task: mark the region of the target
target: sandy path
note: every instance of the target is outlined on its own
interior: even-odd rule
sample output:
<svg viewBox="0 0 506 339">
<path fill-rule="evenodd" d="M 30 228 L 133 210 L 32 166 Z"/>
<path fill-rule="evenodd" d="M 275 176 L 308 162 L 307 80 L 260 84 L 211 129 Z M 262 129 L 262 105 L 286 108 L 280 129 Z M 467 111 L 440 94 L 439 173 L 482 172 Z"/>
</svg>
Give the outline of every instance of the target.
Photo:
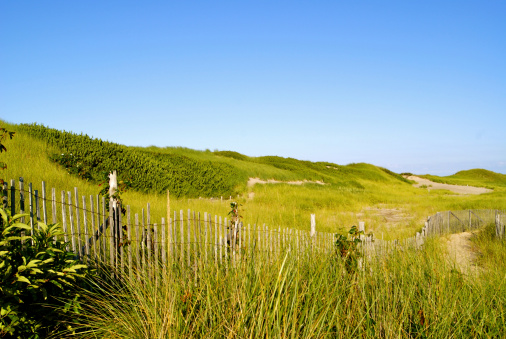
<svg viewBox="0 0 506 339">
<path fill-rule="evenodd" d="M 419 187 L 423 185 L 427 186 L 430 189 L 443 189 L 451 191 L 460 194 L 481 194 L 491 192 L 493 191 L 490 189 L 480 187 L 466 186 L 445 184 L 433 182 L 427 179 L 422 178 L 415 176 L 410 176 L 406 179 L 416 181 L 415 187 Z"/>
<path fill-rule="evenodd" d="M 472 243 L 470 239 L 474 235 L 470 232 L 463 232 L 461 233 L 451 234 L 448 239 L 447 243 L 447 247 L 450 259 L 454 262 L 461 272 L 477 271 L 478 267 L 475 265 L 477 257 L 477 253 L 473 249 Z"/>
</svg>

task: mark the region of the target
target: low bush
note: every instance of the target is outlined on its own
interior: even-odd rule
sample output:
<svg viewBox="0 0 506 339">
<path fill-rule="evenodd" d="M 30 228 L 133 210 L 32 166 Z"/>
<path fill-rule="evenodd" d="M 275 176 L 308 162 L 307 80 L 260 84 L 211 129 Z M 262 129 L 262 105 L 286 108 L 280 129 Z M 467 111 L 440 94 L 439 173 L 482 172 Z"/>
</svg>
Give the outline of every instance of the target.
<svg viewBox="0 0 506 339">
<path fill-rule="evenodd" d="M 24 234 L 31 234 L 32 230 L 30 226 L 19 221 L 28 215 L 19 215 L 11 216 L 7 210 L 0 209 L 1 218 L 0 233 L 0 337 L 11 338 L 44 338 L 54 331 L 58 330 L 61 314 L 71 309 L 74 313 L 79 311 L 79 295 L 74 288 L 82 283 L 88 272 L 87 266 L 79 262 L 73 253 L 66 250 L 67 244 L 61 240 L 63 233 L 58 224 L 48 225 L 41 223 L 33 230 L 33 236 Z"/>
<path fill-rule="evenodd" d="M 334 244 L 337 256 L 341 258 L 344 262 L 346 270 L 350 273 L 355 273 L 359 267 L 359 260 L 363 256 L 359 248 L 359 244 L 362 242 L 361 237 L 365 233 L 358 230 L 357 226 L 352 226 L 348 233 L 349 237 L 341 234 L 335 234 L 335 242 Z"/>
</svg>

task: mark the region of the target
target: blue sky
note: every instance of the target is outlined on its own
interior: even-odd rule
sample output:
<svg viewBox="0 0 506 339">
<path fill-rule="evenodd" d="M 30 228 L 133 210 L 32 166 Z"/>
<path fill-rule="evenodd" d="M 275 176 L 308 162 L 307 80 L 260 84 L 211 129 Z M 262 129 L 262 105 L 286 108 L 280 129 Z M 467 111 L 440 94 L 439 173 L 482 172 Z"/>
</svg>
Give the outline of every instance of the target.
<svg viewBox="0 0 506 339">
<path fill-rule="evenodd" d="M 464 169 L 483 168 L 506 174 L 506 1 L 311 1 L 212 1 L 207 2 L 127 1 L 1 1 L 0 6 L 0 118 L 13 123 L 38 123 L 128 145 L 182 146 L 197 149 L 234 150 L 250 156 L 272 155 L 338 163 L 367 162 L 399 172 L 427 173 L 448 175 Z"/>
</svg>

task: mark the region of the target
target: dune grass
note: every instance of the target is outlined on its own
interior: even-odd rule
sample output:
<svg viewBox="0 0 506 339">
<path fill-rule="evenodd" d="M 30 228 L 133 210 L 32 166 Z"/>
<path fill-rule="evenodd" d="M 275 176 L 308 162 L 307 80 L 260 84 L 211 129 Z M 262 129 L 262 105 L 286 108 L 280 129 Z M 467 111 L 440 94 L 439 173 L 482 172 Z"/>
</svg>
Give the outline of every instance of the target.
<svg viewBox="0 0 506 339">
<path fill-rule="evenodd" d="M 95 281 L 97 288 L 93 293 L 84 292 L 83 312 L 70 320 L 73 330 L 81 331 L 78 337 L 91 338 L 350 338 L 462 338 L 503 337 L 506 333 L 506 308 L 505 261 L 499 262 L 476 275 L 460 271 L 446 259 L 444 245 L 437 238 L 427 241 L 423 250 L 396 251 L 384 257 L 367 260 L 364 270 L 347 271 L 342 261 L 334 255 L 286 252 L 272 261 L 252 253 L 240 265 L 229 265 L 228 270 L 213 265 L 199 266 L 198 273 L 175 264 L 166 276 L 160 276 L 156 279 L 127 280 L 123 282 Z M 482 238 L 478 242 L 488 261 L 497 261 L 505 252 L 505 243 L 491 238 Z"/>
</svg>

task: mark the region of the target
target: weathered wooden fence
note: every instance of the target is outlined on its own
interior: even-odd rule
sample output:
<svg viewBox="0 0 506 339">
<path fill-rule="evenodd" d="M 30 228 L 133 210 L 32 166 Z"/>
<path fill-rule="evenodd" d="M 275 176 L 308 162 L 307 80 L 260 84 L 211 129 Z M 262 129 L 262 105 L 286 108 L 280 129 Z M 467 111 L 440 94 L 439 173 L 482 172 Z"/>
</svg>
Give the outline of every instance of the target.
<svg viewBox="0 0 506 339">
<path fill-rule="evenodd" d="M 226 217 L 187 210 L 173 211 L 159 221 L 152 220 L 149 203 L 139 211 L 132 211 L 128 205 L 124 216 L 121 212 L 121 206 L 113 198 L 109 201 L 97 195 L 87 197 L 79 195 L 77 187 L 72 191 L 47 190 L 44 181 L 39 188 L 29 184 L 27 186 L 21 177 L 16 185 L 15 179 L 3 184 L 2 205 L 13 214 L 28 213 L 27 222 L 32 226 L 32 235 L 40 220 L 45 223 L 61 223 L 64 234 L 62 240 L 68 243 L 68 249 L 73 251 L 82 261 L 98 267 L 104 264 L 113 269 L 112 275 L 135 274 L 139 279 L 146 274 L 150 277 L 174 264 L 193 269 L 202 264 L 231 265 L 246 260 L 253 255 L 262 256 L 260 260 L 269 261 L 289 250 L 293 250 L 305 256 L 334 251 L 334 233 L 316 232 L 315 214 L 311 215 L 310 230 L 304 231 L 259 224 L 244 224 L 240 222 L 232 222 Z M 367 255 L 378 255 L 396 248 L 419 248 L 427 237 L 476 229 L 490 223 L 495 223 L 497 236 L 504 238 L 505 230 L 505 212 L 498 210 L 441 211 L 427 218 L 425 225 L 414 237 L 400 240 L 385 241 L 368 236 L 362 236 L 362 248 Z M 112 174 L 110 187 L 116 188 L 115 178 Z M 359 222 L 359 230 L 365 231 L 365 223 Z"/>
<path fill-rule="evenodd" d="M 393 249 L 402 248 L 420 248 L 428 237 L 433 237 L 448 234 L 475 230 L 491 224 L 495 224 L 496 234 L 499 238 L 504 239 L 506 228 L 505 229 L 506 214 L 504 210 L 479 209 L 473 210 L 464 210 L 439 212 L 427 218 L 420 232 L 416 232 L 415 236 L 403 239 L 397 240 L 384 241 L 380 239 L 375 239 L 371 237 L 363 237 L 362 242 L 363 251 L 368 255 L 380 255 Z M 362 222 L 359 229 L 364 230 Z"/>
<path fill-rule="evenodd" d="M 422 230 L 425 236 L 431 236 L 475 230 L 489 224 L 496 224 L 497 236 L 501 237 L 504 233 L 504 222 L 500 227 L 501 221 L 501 215 L 504 215 L 504 211 L 500 210 L 481 210 L 469 210 L 451 211 L 439 212 L 432 216 L 428 217 L 425 226 Z"/>
<path fill-rule="evenodd" d="M 154 276 L 155 271 L 163 270 L 176 263 L 182 267 L 194 268 L 203 263 L 219 265 L 227 265 L 246 260 L 252 253 L 263 256 L 261 260 L 271 260 L 288 250 L 296 250 L 302 253 L 324 253 L 332 250 L 334 234 L 316 231 L 315 218 L 312 214 L 310 230 L 304 231 L 259 224 L 234 223 L 227 217 L 188 210 L 172 211 L 172 215 L 158 221 L 152 219 L 149 202 L 141 211 L 133 211 L 128 205 L 123 216 L 119 202 L 95 195 L 87 197 L 80 196 L 77 187 L 70 191 L 58 191 L 54 188 L 47 190 L 44 181 L 39 188 L 30 183 L 26 185 L 21 177 L 17 183 L 13 180 L 3 186 L 3 206 L 13 214 L 28 213 L 26 222 L 32 227 L 32 235 L 39 222 L 47 223 L 60 223 L 64 234 L 60 240 L 68 242 L 67 248 L 72 251 L 86 264 L 99 266 L 105 264 L 114 271 L 113 275 L 130 274 Z M 110 185 L 114 190 L 115 185 L 112 181 Z"/>
</svg>

